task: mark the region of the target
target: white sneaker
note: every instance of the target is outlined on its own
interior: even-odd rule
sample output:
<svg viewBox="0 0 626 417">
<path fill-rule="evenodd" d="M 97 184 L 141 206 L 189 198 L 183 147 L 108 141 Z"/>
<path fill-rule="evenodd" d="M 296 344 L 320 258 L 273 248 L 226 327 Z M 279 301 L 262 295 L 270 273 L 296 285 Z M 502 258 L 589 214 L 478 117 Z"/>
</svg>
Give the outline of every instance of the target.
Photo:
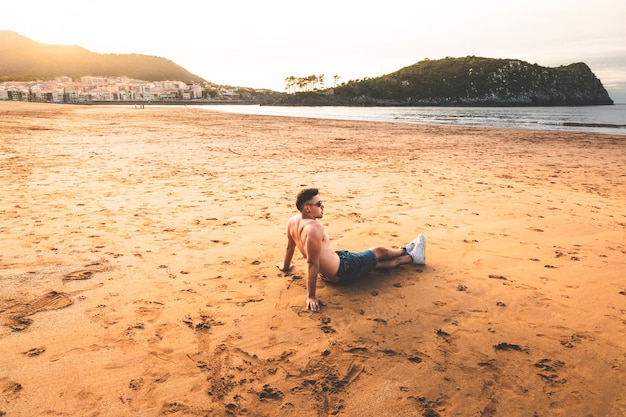
<svg viewBox="0 0 626 417">
<path fill-rule="evenodd" d="M 413 243 L 412 249 L 408 253 L 412 258 L 414 263 L 420 265 L 425 265 L 425 257 L 426 243 L 424 235 L 420 234 L 415 240 L 410 243 L 407 247 Z"/>
<path fill-rule="evenodd" d="M 411 254 L 410 253 L 420 241 L 420 236 L 423 236 L 421 235 L 419 236 L 407 244 L 408 245 L 401 246 L 402 249 L 405 249 L 406 253 L 409 254 Z"/>
</svg>

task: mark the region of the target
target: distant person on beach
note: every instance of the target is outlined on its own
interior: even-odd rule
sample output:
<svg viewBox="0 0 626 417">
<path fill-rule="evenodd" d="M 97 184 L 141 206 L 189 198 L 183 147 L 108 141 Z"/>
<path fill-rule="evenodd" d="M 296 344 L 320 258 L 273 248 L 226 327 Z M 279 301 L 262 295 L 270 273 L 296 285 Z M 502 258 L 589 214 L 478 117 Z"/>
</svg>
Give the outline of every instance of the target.
<svg viewBox="0 0 626 417">
<path fill-rule="evenodd" d="M 392 249 L 381 247 L 375 247 L 361 252 L 339 251 L 334 251 L 330 239 L 323 226 L 316 220 L 323 217 L 324 206 L 318 194 L 318 188 L 309 188 L 301 191 L 297 197 L 296 206 L 300 213 L 290 218 L 287 225 L 287 235 L 288 241 L 284 261 L 276 266 L 282 271 L 289 272 L 293 267 L 292 260 L 296 246 L 307 260 L 308 268 L 306 285 L 307 289 L 307 296 L 306 305 L 308 310 L 319 311 L 324 304 L 316 295 L 316 287 L 318 274 L 327 283 L 340 285 L 353 283 L 373 269 L 391 269 L 401 265 L 413 263 L 421 265 L 425 265 L 425 252 L 426 242 L 422 234 L 408 244 L 398 249 Z"/>
</svg>

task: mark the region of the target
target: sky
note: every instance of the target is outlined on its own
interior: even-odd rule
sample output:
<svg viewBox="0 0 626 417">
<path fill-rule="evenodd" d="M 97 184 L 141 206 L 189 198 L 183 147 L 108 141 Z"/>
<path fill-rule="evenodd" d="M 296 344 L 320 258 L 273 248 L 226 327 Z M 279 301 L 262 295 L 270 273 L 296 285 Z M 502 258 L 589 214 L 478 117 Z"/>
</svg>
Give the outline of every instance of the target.
<svg viewBox="0 0 626 417">
<path fill-rule="evenodd" d="M 109 0 L 102 2 L 79 0 L 3 0 L 0 16 L 0 30 L 12 30 L 35 41 L 47 44 L 78 45 L 97 53 L 137 53 L 167 58 L 212 83 L 232 86 L 262 88 L 285 91 L 285 78 L 292 76 L 325 75 L 326 87 L 332 87 L 334 75 L 339 76 L 339 83 L 387 74 L 422 60 L 473 55 L 492 58 L 510 58 L 550 67 L 585 62 L 601 81 L 615 102 L 626 103 L 626 0 L 528 0 L 513 2 L 498 0 L 388 0 L 376 2 L 337 0 L 320 0 L 309 2 L 289 0 L 181 0 L 166 3 L 144 0 Z"/>
</svg>

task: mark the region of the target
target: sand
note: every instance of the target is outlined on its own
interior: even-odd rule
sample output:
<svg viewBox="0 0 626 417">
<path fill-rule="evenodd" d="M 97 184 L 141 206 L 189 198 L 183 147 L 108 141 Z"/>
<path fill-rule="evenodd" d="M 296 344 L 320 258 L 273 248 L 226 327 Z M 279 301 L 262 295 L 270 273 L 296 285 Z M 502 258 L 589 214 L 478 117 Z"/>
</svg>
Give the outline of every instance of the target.
<svg viewBox="0 0 626 417">
<path fill-rule="evenodd" d="M 2 102 L 0 106 L 0 234 L 0 416 L 597 416 L 625 416 L 626 410 L 626 138 L 618 136 L 303 119 L 228 114 L 204 109 L 69 106 Z M 294 199 L 301 187 L 318 187 L 325 205 L 324 223 L 336 249 L 360 250 L 379 245 L 399 247 L 423 232 L 427 238 L 427 266 L 407 265 L 388 272 L 373 272 L 355 286 L 335 287 L 319 283 L 318 294 L 327 305 L 319 314 L 305 310 L 305 260 L 296 255 L 294 273 L 284 274 L 275 267 L 284 255 L 286 220 L 295 213 Z"/>
</svg>

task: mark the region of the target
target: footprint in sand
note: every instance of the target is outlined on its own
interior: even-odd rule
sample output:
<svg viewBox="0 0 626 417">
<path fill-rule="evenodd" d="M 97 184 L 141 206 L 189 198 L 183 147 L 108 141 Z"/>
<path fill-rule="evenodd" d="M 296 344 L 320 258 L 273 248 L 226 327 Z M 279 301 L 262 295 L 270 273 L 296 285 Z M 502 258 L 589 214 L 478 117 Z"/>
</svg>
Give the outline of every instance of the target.
<svg viewBox="0 0 626 417">
<path fill-rule="evenodd" d="M 94 272 L 90 270 L 78 270 L 80 271 L 75 271 L 68 274 L 62 279 L 64 280 L 85 280 L 89 279 L 93 276 Z"/>
<path fill-rule="evenodd" d="M 84 280 L 91 279 L 95 273 L 100 272 L 107 269 L 98 262 L 96 262 L 85 265 L 85 269 L 83 269 L 71 272 L 65 275 L 63 279 L 68 281 L 73 280 Z M 118 257 L 118 254 L 108 253 L 114 257 Z"/>
<path fill-rule="evenodd" d="M 491 279 L 506 280 L 504 281 L 509 280 L 504 276 L 502 275 L 490 274 L 488 277 Z"/>
<path fill-rule="evenodd" d="M 0 393 L 2 393 L 4 397 L 8 398 L 16 396 L 18 393 L 22 391 L 23 387 L 20 383 L 8 380 L 5 377 L 0 380 Z M 1 415 L 5 415 L 4 414 L 0 414 Z"/>
<path fill-rule="evenodd" d="M 42 354 L 46 351 L 46 347 L 45 347 L 41 346 L 43 347 L 34 348 L 27 350 L 29 351 L 22 352 L 23 355 L 30 357 L 38 356 Z"/>
<path fill-rule="evenodd" d="M 72 304 L 72 300 L 64 294 L 54 291 L 50 291 L 39 298 L 32 301 L 12 306 L 2 312 L 7 316 L 5 319 L 6 325 L 15 331 L 21 331 L 26 329 L 32 324 L 32 320 L 28 317 L 40 312 L 64 308 Z"/>
<path fill-rule="evenodd" d="M 522 352 L 528 354 L 529 352 L 529 348 L 525 346 L 522 346 L 515 344 L 504 342 L 494 345 L 494 349 L 500 351 L 511 351 Z"/>
<path fill-rule="evenodd" d="M 547 358 L 541 360 L 533 365 L 537 368 L 542 370 L 536 374 L 547 383 L 554 384 L 565 384 L 568 380 L 559 376 L 558 371 L 564 367 L 565 363 L 561 361 L 557 360 L 552 360 Z"/>
<path fill-rule="evenodd" d="M 580 333 L 575 333 L 561 341 L 561 345 L 567 348 L 573 348 L 584 341 L 594 341 L 595 337 L 589 333 L 582 333 L 578 332 Z"/>
</svg>

